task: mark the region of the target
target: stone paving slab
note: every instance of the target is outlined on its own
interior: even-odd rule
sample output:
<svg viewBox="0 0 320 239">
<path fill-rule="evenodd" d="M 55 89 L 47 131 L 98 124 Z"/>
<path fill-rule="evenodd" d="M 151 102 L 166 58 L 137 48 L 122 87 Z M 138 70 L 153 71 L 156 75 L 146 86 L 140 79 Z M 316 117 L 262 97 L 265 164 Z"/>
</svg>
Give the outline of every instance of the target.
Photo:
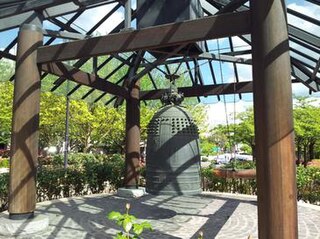
<svg viewBox="0 0 320 239">
<path fill-rule="evenodd" d="M 144 238 L 151 239 L 196 239 L 199 231 L 203 230 L 205 239 L 219 238 L 230 239 L 246 239 L 250 235 L 254 238 L 258 238 L 257 233 L 257 213 L 256 198 L 251 196 L 214 193 L 204 193 L 198 196 L 153 196 L 149 195 L 136 199 L 121 198 L 114 195 L 107 194 L 65 199 L 58 200 L 47 202 L 37 204 L 37 212 L 45 214 L 49 217 L 49 228 L 44 232 L 38 235 L 14 237 L 21 239 L 87 239 L 91 238 L 100 239 L 106 239 L 111 238 L 121 229 L 105 217 L 111 210 L 124 212 L 125 203 L 130 202 L 132 208 L 130 212 L 139 218 L 147 220 L 153 225 L 154 231 L 150 232 L 144 233 Z M 306 204 L 299 204 L 298 210 L 299 222 L 299 238 L 312 239 L 320 239 L 320 207 Z"/>
</svg>

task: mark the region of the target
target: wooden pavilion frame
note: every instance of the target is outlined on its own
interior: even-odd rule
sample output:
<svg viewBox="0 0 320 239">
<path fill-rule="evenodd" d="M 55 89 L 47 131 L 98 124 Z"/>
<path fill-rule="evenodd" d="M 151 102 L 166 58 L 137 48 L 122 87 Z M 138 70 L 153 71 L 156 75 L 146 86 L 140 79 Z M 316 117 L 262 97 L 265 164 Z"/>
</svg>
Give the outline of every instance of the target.
<svg viewBox="0 0 320 239">
<path fill-rule="evenodd" d="M 119 31 L 125 25 L 119 24 L 110 34 L 97 37 L 89 37 L 101 22 L 94 26 L 84 35 L 72 28 L 71 24 L 84 10 L 106 4 L 117 3 L 113 9 L 105 16 L 104 20 L 126 3 L 126 1 L 98 0 L 93 1 L 85 0 L 49 0 L 37 1 L 33 0 L 15 1 L 0 0 L 3 6 L 0 10 L 0 32 L 20 26 L 19 36 L 5 49 L 0 51 L 0 56 L 16 61 L 12 142 L 12 155 L 10 173 L 9 213 L 12 218 L 32 215 L 35 209 L 36 184 L 35 183 L 38 147 L 39 110 L 40 100 L 40 80 L 46 74 L 50 73 L 59 77 L 55 84 L 53 91 L 67 79 L 79 84 L 69 94 L 84 85 L 114 96 L 115 104 L 126 101 L 126 165 L 125 186 L 129 188 L 136 187 L 138 179 L 137 172 L 140 148 L 140 118 L 139 105 L 141 100 L 159 99 L 163 90 L 140 91 L 139 79 L 148 73 L 152 82 L 151 71 L 161 65 L 192 61 L 196 64 L 199 59 L 216 60 L 244 64 L 253 64 L 253 81 L 218 84 L 215 80 L 213 68 L 211 70 L 213 85 L 204 85 L 201 73 L 193 81 L 193 86 L 180 88 L 186 97 L 216 95 L 253 92 L 256 136 L 258 199 L 258 216 L 259 238 L 298 238 L 294 142 L 293 130 L 291 82 L 302 82 L 312 91 L 319 91 L 319 73 L 320 59 L 315 59 L 288 45 L 290 40 L 320 54 L 320 41 L 318 37 L 287 24 L 286 19 L 287 12 L 284 0 L 250 0 L 250 9 L 247 5 L 248 0 L 207 0 L 201 1 L 204 11 L 208 16 L 204 18 L 131 31 Z M 233 36 L 238 36 L 252 46 L 252 60 L 246 60 L 237 56 L 242 53 L 234 51 L 229 54 L 204 54 L 187 59 L 175 60 L 170 59 L 183 45 L 194 42 Z M 128 73 L 118 84 L 112 83 L 98 76 L 96 72 L 90 74 L 79 69 L 90 57 L 94 58 L 101 55 L 110 55 L 109 59 L 116 58 L 129 67 Z M 144 58 L 144 52 L 164 46 L 175 46 L 176 50 L 159 58 L 150 64 Z M 50 31 L 42 28 L 42 23 L 46 18 L 67 31 Z M 43 46 L 43 35 L 53 38 L 64 38 L 77 40 L 52 46 L 50 38 Z M 289 9 L 288 13 L 320 26 L 319 21 Z M 314 62 L 315 66 L 289 55 L 289 51 L 294 52 Z M 67 23 L 61 22 L 58 17 L 71 12 L 75 13 Z M 17 56 L 8 51 L 17 43 L 18 45 Z M 61 61 L 79 59 L 72 67 Z M 132 57 L 126 59 L 120 56 L 124 52 L 133 52 Z M 319 0 L 308 0 L 310 3 L 320 5 Z M 136 10 L 132 10 L 132 18 L 136 15 Z M 144 68 L 137 74 L 139 67 Z"/>
</svg>

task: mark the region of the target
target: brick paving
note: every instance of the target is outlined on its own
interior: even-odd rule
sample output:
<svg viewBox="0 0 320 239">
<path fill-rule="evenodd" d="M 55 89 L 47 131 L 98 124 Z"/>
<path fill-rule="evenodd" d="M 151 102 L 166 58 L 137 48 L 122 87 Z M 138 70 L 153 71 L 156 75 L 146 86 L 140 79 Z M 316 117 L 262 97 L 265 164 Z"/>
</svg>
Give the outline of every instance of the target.
<svg viewBox="0 0 320 239">
<path fill-rule="evenodd" d="M 147 220 L 153 225 L 154 231 L 150 232 L 144 233 L 144 238 L 153 239 L 175 239 L 179 238 L 186 239 L 196 239 L 199 231 L 203 230 L 205 239 L 219 238 L 236 239 L 247 238 L 250 234 L 253 238 L 257 238 L 257 207 L 255 198 L 242 195 L 237 195 L 213 193 L 204 193 L 199 196 L 154 196 L 148 195 L 138 199 L 127 199 L 108 194 L 65 199 L 48 202 L 39 203 L 37 207 L 37 213 L 42 213 L 48 215 L 50 224 L 48 229 L 40 234 L 31 236 L 17 237 L 15 238 L 34 239 L 66 239 L 70 238 L 81 239 L 87 239 L 91 238 L 104 239 L 112 238 L 120 229 L 105 217 L 112 210 L 124 212 L 125 203 L 130 202 L 132 206 L 131 213 L 141 219 Z M 299 238 L 320 239 L 320 206 L 299 205 L 298 211 L 299 221 Z"/>
</svg>

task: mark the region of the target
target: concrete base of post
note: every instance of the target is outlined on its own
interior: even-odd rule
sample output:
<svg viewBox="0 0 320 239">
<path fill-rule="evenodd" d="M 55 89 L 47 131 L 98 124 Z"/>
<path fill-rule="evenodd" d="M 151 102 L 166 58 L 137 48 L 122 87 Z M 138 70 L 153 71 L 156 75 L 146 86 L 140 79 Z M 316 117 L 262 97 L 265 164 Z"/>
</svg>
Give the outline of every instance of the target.
<svg viewBox="0 0 320 239">
<path fill-rule="evenodd" d="M 138 188 L 119 188 L 117 194 L 117 196 L 121 197 L 130 198 L 139 198 L 145 195 L 147 195 L 146 191 L 144 187 L 140 187 Z"/>
<path fill-rule="evenodd" d="M 19 220 L 10 219 L 8 213 L 0 213 L 0 236 L 12 237 L 13 236 L 29 236 L 44 231 L 49 225 L 49 219 L 47 216 L 40 214 L 36 214 L 31 218 L 27 218 Z"/>
</svg>

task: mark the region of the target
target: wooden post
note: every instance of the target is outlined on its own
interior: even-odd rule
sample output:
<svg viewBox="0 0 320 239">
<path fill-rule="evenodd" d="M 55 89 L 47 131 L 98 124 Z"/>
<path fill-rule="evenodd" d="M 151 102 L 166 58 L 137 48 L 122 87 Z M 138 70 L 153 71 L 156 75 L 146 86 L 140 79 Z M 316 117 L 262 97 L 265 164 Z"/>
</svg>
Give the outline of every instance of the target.
<svg viewBox="0 0 320 239">
<path fill-rule="evenodd" d="M 284 0 L 251 0 L 252 28 L 253 74 L 254 105 L 257 163 L 258 205 L 258 226 L 260 239 L 291 239 L 298 238 L 297 217 L 296 176 L 294 145 L 291 80 L 288 36 L 285 4 Z"/>
<path fill-rule="evenodd" d="M 43 36 L 42 30 L 39 26 L 31 24 L 26 24 L 21 27 L 19 34 L 17 54 L 16 71 L 14 86 L 13 119 L 11 145 L 10 178 L 9 197 L 9 208 L 10 218 L 15 219 L 32 217 L 35 209 L 36 199 L 36 177 L 38 150 L 39 109 L 40 107 L 40 73 L 37 64 L 37 48 L 42 45 Z"/>
<path fill-rule="evenodd" d="M 124 183 L 126 188 L 138 188 L 139 179 L 138 168 L 139 170 L 140 147 L 140 101 L 139 103 L 140 85 L 138 80 L 134 85 L 131 90 L 129 99 L 127 99 L 126 104 L 126 147 L 125 170 L 125 181 Z"/>
</svg>

